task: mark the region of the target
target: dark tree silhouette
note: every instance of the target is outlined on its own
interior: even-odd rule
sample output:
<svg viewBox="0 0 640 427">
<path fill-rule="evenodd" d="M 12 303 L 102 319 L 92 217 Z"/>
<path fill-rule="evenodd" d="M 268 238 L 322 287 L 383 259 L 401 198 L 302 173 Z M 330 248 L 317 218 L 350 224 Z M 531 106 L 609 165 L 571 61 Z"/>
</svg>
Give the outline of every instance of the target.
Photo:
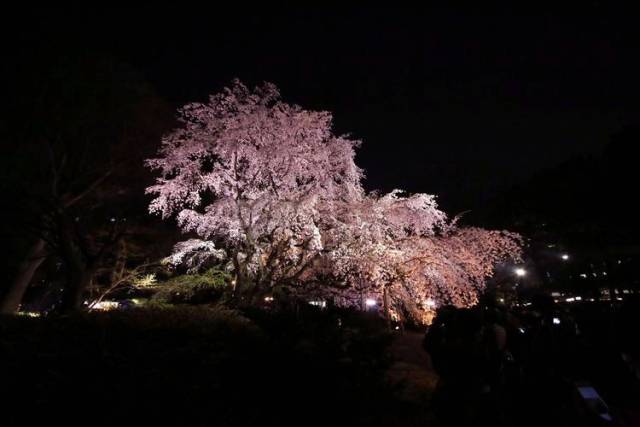
<svg viewBox="0 0 640 427">
<path fill-rule="evenodd" d="M 66 311 L 78 308 L 82 296 L 98 267 L 123 237 L 125 217 L 131 225 L 133 218 L 127 218 L 126 213 L 136 209 L 144 180 L 142 162 L 150 142 L 157 140 L 170 120 L 170 111 L 138 73 L 128 66 L 108 57 L 84 54 L 54 59 L 47 56 L 17 64 L 13 82 L 12 107 L 2 114 L 2 162 L 6 176 L 2 188 L 14 201 L 16 209 L 3 213 L 3 234 L 11 236 L 17 247 L 15 252 L 25 254 L 4 291 L 0 304 L 0 313 L 11 313 L 17 310 L 35 273 L 47 257 L 54 256 L 61 261 L 60 272 L 66 287 L 60 308 Z M 27 249 L 17 250 L 27 240 L 31 241 Z"/>
</svg>

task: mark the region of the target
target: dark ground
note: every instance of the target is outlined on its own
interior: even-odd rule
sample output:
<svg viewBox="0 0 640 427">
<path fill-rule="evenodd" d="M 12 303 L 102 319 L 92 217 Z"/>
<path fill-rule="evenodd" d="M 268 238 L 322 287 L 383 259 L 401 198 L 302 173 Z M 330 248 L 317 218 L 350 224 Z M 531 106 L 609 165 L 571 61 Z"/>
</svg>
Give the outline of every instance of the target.
<svg viewBox="0 0 640 427">
<path fill-rule="evenodd" d="M 586 320 L 594 316 L 575 313 L 583 327 L 583 342 L 574 353 L 561 346 L 541 354 L 539 343 L 520 353 L 512 342 L 520 374 L 506 382 L 498 392 L 482 395 L 467 380 L 478 373 L 466 351 L 445 357 L 458 373 L 470 372 L 456 382 L 449 372 L 439 376 L 433 367 L 437 365 L 423 348 L 424 333 L 413 330 L 388 332 L 380 319 L 359 313 L 310 311 L 296 314 L 234 311 L 207 307 L 177 307 L 113 312 L 65 317 L 37 318 L 17 317 L 0 319 L 0 414 L 2 426 L 108 424 L 249 426 L 253 425 L 316 425 L 389 426 L 460 425 L 468 421 L 498 426 L 589 425 L 579 411 L 570 393 L 573 379 L 590 380 L 622 422 L 610 425 L 637 426 L 637 384 L 619 380 L 627 377 L 617 360 L 615 342 L 622 342 L 606 332 L 614 323 L 601 316 L 590 324 Z"/>
</svg>

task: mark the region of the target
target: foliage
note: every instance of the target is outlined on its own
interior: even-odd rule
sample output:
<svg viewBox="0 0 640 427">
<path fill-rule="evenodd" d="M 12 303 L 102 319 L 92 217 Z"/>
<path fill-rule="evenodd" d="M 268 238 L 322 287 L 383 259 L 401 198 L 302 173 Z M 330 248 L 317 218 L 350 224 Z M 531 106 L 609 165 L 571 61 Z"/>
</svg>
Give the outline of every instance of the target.
<svg viewBox="0 0 640 427">
<path fill-rule="evenodd" d="M 138 288 L 145 288 L 153 286 L 157 284 L 156 274 L 152 273 L 150 274 L 145 274 L 135 278 L 133 282 L 134 286 Z"/>
<path fill-rule="evenodd" d="M 170 304 L 194 304 L 218 301 L 230 287 L 231 277 L 227 274 L 221 271 L 214 269 L 210 269 L 200 274 L 192 274 L 178 275 L 159 285 L 159 290 L 152 296 L 152 302 Z"/>
<path fill-rule="evenodd" d="M 174 267 L 185 266 L 189 273 L 195 273 L 212 264 L 217 264 L 226 258 L 226 254 L 224 250 L 216 248 L 214 242 L 206 241 L 199 239 L 190 239 L 185 241 L 177 243 L 173 249 L 173 253 L 168 257 L 164 259 L 164 263 Z"/>
</svg>

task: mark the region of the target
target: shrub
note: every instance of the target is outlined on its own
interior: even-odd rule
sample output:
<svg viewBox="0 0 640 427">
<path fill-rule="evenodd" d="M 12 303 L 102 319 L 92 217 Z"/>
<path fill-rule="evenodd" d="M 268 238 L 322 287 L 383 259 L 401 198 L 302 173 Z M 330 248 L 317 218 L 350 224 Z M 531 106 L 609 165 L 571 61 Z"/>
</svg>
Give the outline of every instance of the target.
<svg viewBox="0 0 640 427">
<path fill-rule="evenodd" d="M 0 398 L 7 410 L 8 425 L 62 420 L 71 425 L 91 419 L 104 424 L 141 422 L 145 425 L 251 425 L 275 423 L 279 425 L 326 424 L 338 420 L 369 425 L 388 411 L 391 397 L 381 380 L 385 355 L 384 334 L 368 319 L 344 313 L 317 310 L 273 313 L 255 311 L 245 314 L 222 306 L 150 305 L 132 310 L 86 313 L 65 317 L 27 318 L 0 318 L 0 377 L 7 395 Z M 28 399 L 30 411 L 24 414 L 17 410 L 24 399 Z"/>
<path fill-rule="evenodd" d="M 216 269 L 210 269 L 201 274 L 187 274 L 174 277 L 159 286 L 159 290 L 154 295 L 151 300 L 156 303 L 165 304 L 200 304 L 220 301 L 229 288 L 229 284 L 231 277 L 226 273 Z"/>
</svg>

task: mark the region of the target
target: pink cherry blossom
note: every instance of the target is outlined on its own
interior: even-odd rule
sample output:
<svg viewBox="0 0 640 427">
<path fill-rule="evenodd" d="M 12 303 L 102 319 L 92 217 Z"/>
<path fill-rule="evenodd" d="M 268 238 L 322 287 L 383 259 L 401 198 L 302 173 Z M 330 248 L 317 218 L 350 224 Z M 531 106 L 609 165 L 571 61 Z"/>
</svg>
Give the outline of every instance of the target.
<svg viewBox="0 0 640 427">
<path fill-rule="evenodd" d="M 451 303 L 461 306 L 474 304 L 497 263 L 520 258 L 521 237 L 509 232 L 460 227 L 438 208 L 435 197 L 427 194 L 406 195 L 399 189 L 383 195 L 365 193 L 362 186 L 363 172 L 354 162 L 355 150 L 361 142 L 332 133 L 331 113 L 311 111 L 283 102 L 276 86 L 267 83 L 252 90 L 235 80 L 231 87 L 210 97 L 207 104 L 192 103 L 179 110 L 182 125 L 164 138 L 157 157 L 146 162 L 159 173 L 154 185 L 146 190 L 155 196 L 149 210 L 166 218 L 175 216 L 182 231 L 196 233 L 203 240 L 191 240 L 177 247 L 171 259 L 194 267 L 209 252 L 220 257 L 222 246 L 227 261 L 237 277 L 237 294 L 250 296 L 266 292 L 279 285 L 302 297 L 313 295 L 331 299 L 339 305 L 361 305 L 364 298 L 378 298 L 390 315 L 423 321 L 437 304 Z M 200 259 L 188 260 L 189 253 L 195 253 Z"/>
</svg>

